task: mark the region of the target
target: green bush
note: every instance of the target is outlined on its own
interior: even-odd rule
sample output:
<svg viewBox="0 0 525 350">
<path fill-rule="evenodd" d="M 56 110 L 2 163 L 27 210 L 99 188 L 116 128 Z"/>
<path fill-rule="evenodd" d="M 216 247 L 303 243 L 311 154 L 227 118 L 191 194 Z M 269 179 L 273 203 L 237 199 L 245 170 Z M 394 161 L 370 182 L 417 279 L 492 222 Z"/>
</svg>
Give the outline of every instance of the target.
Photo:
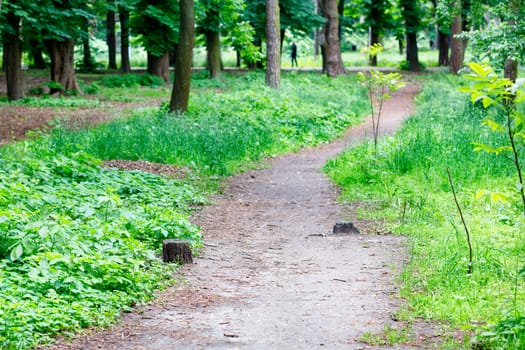
<svg viewBox="0 0 525 350">
<path fill-rule="evenodd" d="M 132 74 L 127 74 L 125 75 L 114 75 L 106 76 L 102 79 L 101 83 L 105 86 L 111 88 L 121 88 L 138 86 L 157 87 L 164 85 L 164 81 L 161 77 L 154 76 L 147 74 L 140 75 Z"/>
</svg>

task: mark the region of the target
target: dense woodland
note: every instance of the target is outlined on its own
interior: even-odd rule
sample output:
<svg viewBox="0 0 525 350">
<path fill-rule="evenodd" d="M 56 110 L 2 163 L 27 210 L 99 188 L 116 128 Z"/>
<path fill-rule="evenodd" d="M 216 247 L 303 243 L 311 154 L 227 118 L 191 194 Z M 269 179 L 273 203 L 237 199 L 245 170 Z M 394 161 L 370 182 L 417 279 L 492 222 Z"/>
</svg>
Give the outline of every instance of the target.
<svg viewBox="0 0 525 350">
<path fill-rule="evenodd" d="M 522 170 L 525 133 L 525 89 L 520 75 L 525 53 L 525 4 L 520 0 L 195 0 L 91 0 L 0 0 L 0 36 L 7 95 L 0 97 L 0 109 L 30 119 L 35 110 L 60 114 L 44 128 L 0 143 L 0 349 L 28 349 L 52 342 L 63 333 L 75 334 L 85 327 L 110 325 L 133 306 L 151 300 L 157 291 L 173 283 L 173 268 L 158 260 L 160 242 L 167 238 L 186 239 L 196 253 L 204 246 L 200 231 L 188 218 L 197 206 L 206 205 L 224 177 L 239 173 L 268 157 L 335 140 L 349 127 L 360 123 L 392 91 L 403 88 L 402 79 L 422 86 L 415 113 L 395 136 L 358 145 L 328 163 L 323 170 L 342 190 L 341 201 L 358 204 L 360 218 L 384 223 L 380 231 L 408 236 L 411 256 L 400 277 L 400 297 L 407 303 L 393 316 L 403 322 L 403 329 L 363 335 L 359 340 L 372 345 L 410 345 L 418 338 L 413 324 L 426 321 L 436 332 L 433 347 L 452 349 L 525 349 L 525 175 Z M 111 169 L 101 165 L 111 160 L 144 161 L 169 167 L 171 176 Z M 297 42 L 303 56 L 320 57 L 320 71 L 307 65 L 297 69 L 285 69 L 291 41 Z M 343 55 L 360 50 L 366 67 L 361 75 L 348 74 Z M 382 73 L 377 66 L 391 53 L 403 58 L 390 67 L 405 76 Z M 71 118 L 82 113 L 100 117 L 96 124 L 74 125 Z M 25 82 L 44 73 L 45 88 L 25 90 Z M 132 64 L 137 51 L 146 52 L 145 64 Z M 421 53 L 433 51 L 432 63 L 422 64 Z M 196 67 L 196 52 L 203 56 L 202 67 Z M 225 54 L 233 54 L 233 64 L 225 65 Z M 443 69 L 424 74 L 429 65 Z"/>
</svg>

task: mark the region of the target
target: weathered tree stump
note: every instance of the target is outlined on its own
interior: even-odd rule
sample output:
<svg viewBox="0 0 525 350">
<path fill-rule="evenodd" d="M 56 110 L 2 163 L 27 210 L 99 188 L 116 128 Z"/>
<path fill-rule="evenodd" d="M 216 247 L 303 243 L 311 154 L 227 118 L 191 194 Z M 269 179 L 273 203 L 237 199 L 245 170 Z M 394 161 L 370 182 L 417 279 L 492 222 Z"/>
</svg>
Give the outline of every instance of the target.
<svg viewBox="0 0 525 350">
<path fill-rule="evenodd" d="M 360 231 L 356 228 L 352 222 L 338 222 L 333 226 L 333 230 L 332 234 L 336 235 L 355 234 L 360 234 Z"/>
<path fill-rule="evenodd" d="M 163 261 L 167 263 L 174 262 L 181 264 L 189 264 L 193 263 L 192 255 L 189 243 L 188 241 L 172 239 L 163 240 Z"/>
</svg>

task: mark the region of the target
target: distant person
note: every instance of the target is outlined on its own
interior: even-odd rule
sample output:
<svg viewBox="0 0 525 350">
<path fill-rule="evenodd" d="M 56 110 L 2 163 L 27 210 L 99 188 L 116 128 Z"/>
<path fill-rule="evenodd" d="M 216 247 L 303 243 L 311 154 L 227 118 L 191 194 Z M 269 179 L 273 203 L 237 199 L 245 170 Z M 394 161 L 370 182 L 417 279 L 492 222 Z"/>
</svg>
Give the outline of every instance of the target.
<svg viewBox="0 0 525 350">
<path fill-rule="evenodd" d="M 295 43 L 296 42 L 292 42 L 291 47 L 291 66 L 294 67 L 294 62 L 295 64 L 295 66 L 298 67 L 297 56 L 297 47 Z"/>
</svg>

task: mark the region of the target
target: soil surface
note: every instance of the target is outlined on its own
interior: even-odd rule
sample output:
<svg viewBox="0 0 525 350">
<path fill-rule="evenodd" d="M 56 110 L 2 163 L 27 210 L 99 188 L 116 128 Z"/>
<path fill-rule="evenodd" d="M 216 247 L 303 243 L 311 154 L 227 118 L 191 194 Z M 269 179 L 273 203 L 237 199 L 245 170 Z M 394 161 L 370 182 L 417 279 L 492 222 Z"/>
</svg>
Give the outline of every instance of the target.
<svg viewBox="0 0 525 350">
<path fill-rule="evenodd" d="M 326 161 L 371 134 L 371 120 L 353 128 L 339 141 L 269 160 L 267 168 L 247 172 L 231 178 L 223 195 L 217 197 L 213 205 L 204 208 L 193 216 L 193 222 L 201 226 L 206 245 L 193 264 L 181 268 L 181 283 L 158 296 L 154 303 L 137 308 L 135 312 L 124 314 L 120 323 L 105 331 L 88 331 L 71 342 L 61 341 L 47 349 L 137 349 L 372 349 L 376 348 L 359 341 L 364 332 L 380 332 L 389 324 L 393 329 L 403 326 L 392 316 L 402 302 L 397 296 L 396 279 L 408 252 L 403 237 L 376 234 L 380 225 L 355 219 L 352 207 L 344 207 L 336 202 L 337 191 L 320 169 Z M 393 132 L 412 111 L 414 95 L 420 90 L 415 84 L 410 84 L 386 102 L 380 130 L 382 134 Z M 332 234 L 334 223 L 351 220 L 360 233 Z M 416 336 L 410 343 L 389 348 L 401 349 L 420 348 L 423 341 Z"/>
</svg>

